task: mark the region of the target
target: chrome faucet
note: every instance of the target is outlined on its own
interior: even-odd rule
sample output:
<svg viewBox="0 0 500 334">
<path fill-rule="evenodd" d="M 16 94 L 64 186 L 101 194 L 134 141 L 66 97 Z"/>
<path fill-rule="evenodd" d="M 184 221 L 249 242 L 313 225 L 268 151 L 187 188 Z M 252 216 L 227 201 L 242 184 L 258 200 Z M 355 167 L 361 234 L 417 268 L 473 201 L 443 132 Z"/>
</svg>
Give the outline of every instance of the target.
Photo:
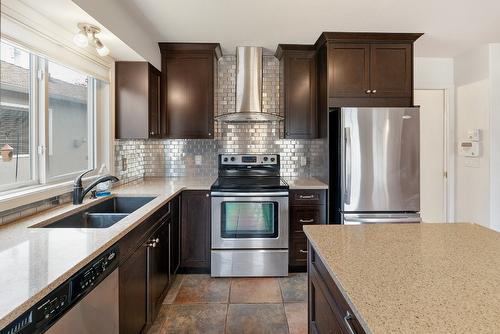
<svg viewBox="0 0 500 334">
<path fill-rule="evenodd" d="M 74 182 L 73 189 L 73 205 L 81 204 L 85 195 L 97 185 L 100 183 L 108 181 L 112 181 L 113 183 L 119 181 L 117 177 L 110 175 L 105 175 L 100 177 L 90 184 L 87 188 L 83 188 L 82 183 L 82 177 L 89 172 L 93 171 L 93 168 L 84 172 L 77 177 Z"/>
</svg>

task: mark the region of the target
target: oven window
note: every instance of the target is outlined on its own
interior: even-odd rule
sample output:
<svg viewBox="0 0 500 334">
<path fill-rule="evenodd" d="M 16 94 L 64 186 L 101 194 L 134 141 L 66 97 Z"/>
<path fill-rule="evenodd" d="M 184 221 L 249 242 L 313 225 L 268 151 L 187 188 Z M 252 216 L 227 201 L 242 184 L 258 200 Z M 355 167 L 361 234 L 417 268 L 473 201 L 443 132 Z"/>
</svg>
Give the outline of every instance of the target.
<svg viewBox="0 0 500 334">
<path fill-rule="evenodd" d="M 278 202 L 245 202 L 231 201 L 221 203 L 221 234 L 222 238 L 278 238 Z"/>
</svg>

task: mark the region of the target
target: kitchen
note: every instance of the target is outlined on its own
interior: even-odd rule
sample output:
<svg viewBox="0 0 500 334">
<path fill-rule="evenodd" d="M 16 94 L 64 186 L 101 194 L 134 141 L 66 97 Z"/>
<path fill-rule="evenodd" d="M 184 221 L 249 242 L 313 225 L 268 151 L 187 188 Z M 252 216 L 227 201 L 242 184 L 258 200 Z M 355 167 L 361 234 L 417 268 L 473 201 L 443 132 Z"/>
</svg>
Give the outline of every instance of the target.
<svg viewBox="0 0 500 334">
<path fill-rule="evenodd" d="M 497 137 L 500 78 L 500 38 L 494 17 L 499 8 L 493 1 L 481 8 L 471 4 L 456 6 L 446 24 L 424 12 L 443 10 L 442 5 L 410 4 L 423 22 L 409 16 L 399 4 L 380 3 L 381 8 L 395 7 L 383 14 L 386 22 L 376 21 L 372 3 L 352 21 L 354 4 L 320 2 L 315 9 L 302 3 L 263 5 L 265 12 L 244 3 L 207 5 L 195 0 L 160 4 L 126 1 L 52 0 L 42 4 L 32 0 L 2 0 L 0 215 L 0 333 L 399 333 L 493 333 L 500 330 L 499 234 Z M 277 27 L 274 14 L 283 19 L 314 12 L 316 19 L 297 26 L 293 21 Z M 476 20 L 468 34 L 460 24 L 465 14 Z M 251 24 L 260 18 L 262 27 Z"/>
</svg>

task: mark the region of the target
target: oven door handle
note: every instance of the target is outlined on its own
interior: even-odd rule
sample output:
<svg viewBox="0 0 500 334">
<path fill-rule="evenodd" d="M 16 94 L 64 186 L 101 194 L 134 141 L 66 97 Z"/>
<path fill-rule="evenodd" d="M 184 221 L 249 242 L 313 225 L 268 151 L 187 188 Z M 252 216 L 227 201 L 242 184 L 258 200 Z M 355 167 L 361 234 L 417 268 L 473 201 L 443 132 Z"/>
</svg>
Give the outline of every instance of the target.
<svg viewBox="0 0 500 334">
<path fill-rule="evenodd" d="M 289 196 L 289 193 L 285 191 L 281 192 L 218 192 L 214 191 L 210 193 L 212 197 L 270 197 L 285 196 Z"/>
</svg>

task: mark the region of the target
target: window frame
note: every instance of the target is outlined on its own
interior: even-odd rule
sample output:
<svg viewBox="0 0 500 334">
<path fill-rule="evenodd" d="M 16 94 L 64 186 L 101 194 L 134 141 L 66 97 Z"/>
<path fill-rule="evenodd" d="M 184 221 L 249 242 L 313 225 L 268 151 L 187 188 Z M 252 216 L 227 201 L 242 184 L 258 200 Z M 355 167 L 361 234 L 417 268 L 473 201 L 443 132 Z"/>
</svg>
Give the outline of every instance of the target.
<svg viewBox="0 0 500 334">
<path fill-rule="evenodd" d="M 1 42 L 22 50 L 29 53 L 30 65 L 30 90 L 29 94 L 30 122 L 30 136 L 31 180 L 22 182 L 0 185 L 0 202 L 3 196 L 10 197 L 18 193 L 23 193 L 28 190 L 47 186 L 51 188 L 59 184 L 63 185 L 85 171 L 91 169 L 95 171 L 98 162 L 97 155 L 97 131 L 98 127 L 97 120 L 97 79 L 89 74 L 41 54 L 27 48 L 2 35 Z M 49 81 L 48 62 L 52 62 L 84 75 L 88 77 L 87 92 L 88 152 L 89 161 L 85 169 L 51 177 L 48 176 L 49 132 Z"/>
</svg>

